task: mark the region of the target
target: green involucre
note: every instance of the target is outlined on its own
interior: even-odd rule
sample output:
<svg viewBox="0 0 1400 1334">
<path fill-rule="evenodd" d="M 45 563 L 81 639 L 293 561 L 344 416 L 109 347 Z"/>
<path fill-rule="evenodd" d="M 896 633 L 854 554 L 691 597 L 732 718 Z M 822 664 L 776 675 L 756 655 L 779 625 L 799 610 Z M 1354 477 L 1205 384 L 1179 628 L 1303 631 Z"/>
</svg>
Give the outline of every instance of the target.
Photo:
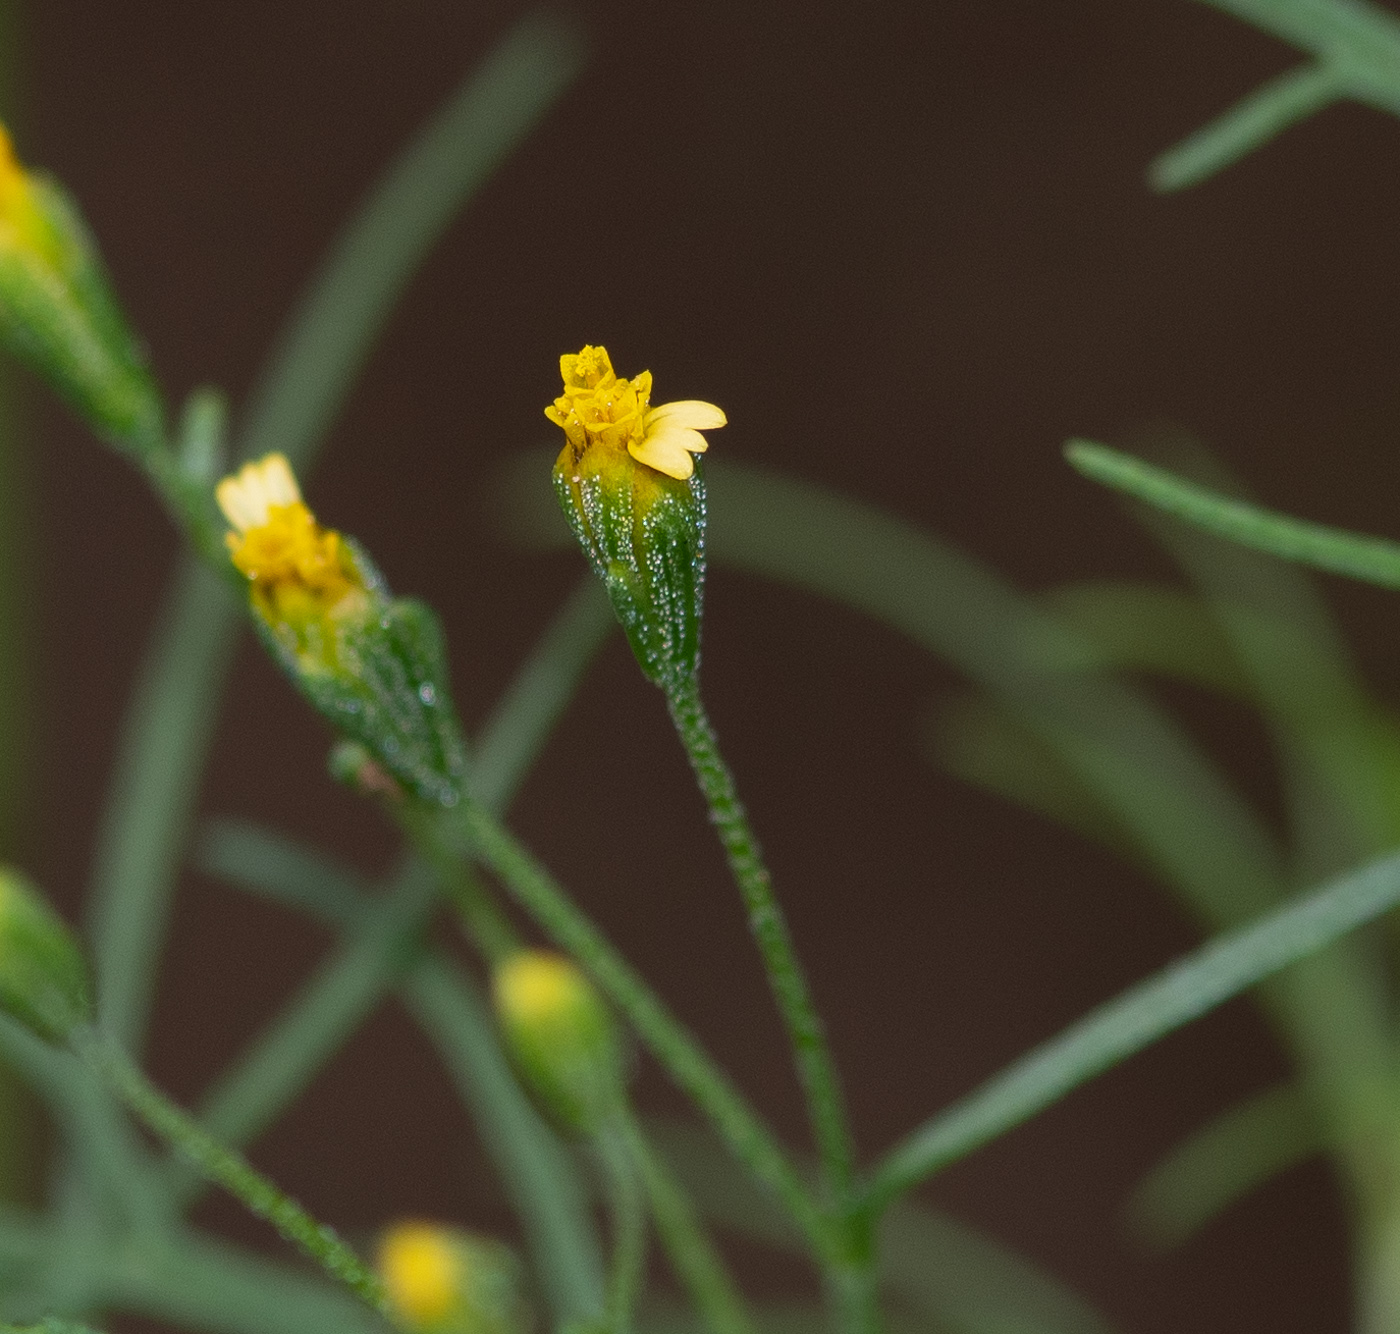
<svg viewBox="0 0 1400 1334">
<path fill-rule="evenodd" d="M 465 766 L 465 748 L 452 700 L 442 632 L 434 612 L 419 601 L 389 597 L 377 572 L 362 551 L 347 540 L 369 587 L 365 607 L 351 613 L 329 615 L 318 621 L 315 639 L 267 620 L 254 602 L 252 621 L 266 647 L 313 706 L 344 736 L 362 745 L 378 763 L 413 794 L 431 802 L 452 805 L 459 799 Z"/>
<path fill-rule="evenodd" d="M 688 480 L 674 479 L 634 460 L 626 452 L 595 443 L 576 460 L 567 446 L 553 469 L 555 489 L 563 512 L 597 576 L 601 579 L 640 666 L 648 679 L 670 691 L 698 670 L 705 566 L 706 493 L 700 465 Z"/>
</svg>

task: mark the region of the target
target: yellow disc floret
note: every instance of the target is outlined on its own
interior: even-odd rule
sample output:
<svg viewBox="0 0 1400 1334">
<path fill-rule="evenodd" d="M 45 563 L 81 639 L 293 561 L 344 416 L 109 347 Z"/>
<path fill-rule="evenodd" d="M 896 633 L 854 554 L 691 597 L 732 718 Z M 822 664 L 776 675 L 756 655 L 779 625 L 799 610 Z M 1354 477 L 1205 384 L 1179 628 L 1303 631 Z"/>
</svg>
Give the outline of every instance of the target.
<svg viewBox="0 0 1400 1334">
<path fill-rule="evenodd" d="M 234 529 L 225 536 L 233 563 L 250 580 L 255 604 L 268 621 L 298 629 L 312 620 L 360 608 L 366 591 L 352 556 L 339 533 L 321 527 L 303 501 L 286 457 L 276 453 L 244 466 L 236 475 L 224 479 L 215 491 L 218 504 Z"/>
<path fill-rule="evenodd" d="M 709 445 L 700 431 L 725 426 L 727 418 L 719 407 L 699 400 L 683 400 L 650 408 L 652 374 L 646 370 L 630 380 L 616 376 L 605 348 L 586 345 L 578 354 L 565 354 L 560 360 L 564 393 L 544 410 L 547 417 L 565 430 L 576 462 L 593 445 L 618 451 L 626 450 L 635 460 L 681 481 L 694 472 L 693 454 L 705 452 Z"/>
<path fill-rule="evenodd" d="M 405 1222 L 397 1225 L 384 1236 L 379 1251 L 379 1269 L 393 1310 L 399 1321 L 410 1328 L 427 1327 L 442 1321 L 452 1313 L 463 1283 L 461 1254 L 444 1230 L 427 1223 Z"/>
</svg>

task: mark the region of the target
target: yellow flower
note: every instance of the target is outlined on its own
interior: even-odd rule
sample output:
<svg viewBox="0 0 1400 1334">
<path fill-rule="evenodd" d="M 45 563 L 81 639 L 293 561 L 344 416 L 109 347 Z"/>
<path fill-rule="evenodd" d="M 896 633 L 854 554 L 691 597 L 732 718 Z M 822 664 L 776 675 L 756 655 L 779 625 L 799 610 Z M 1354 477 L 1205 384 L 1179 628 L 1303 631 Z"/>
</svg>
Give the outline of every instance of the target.
<svg viewBox="0 0 1400 1334">
<path fill-rule="evenodd" d="M 442 1321 L 452 1313 L 462 1286 L 462 1257 L 449 1236 L 441 1229 L 426 1223 L 405 1222 L 396 1225 L 385 1236 L 380 1245 L 378 1266 L 393 1310 L 400 1321 L 411 1328 L 431 1325 Z"/>
<path fill-rule="evenodd" d="M 52 228 L 46 223 L 36 201 L 33 180 L 15 156 L 10 136 L 4 126 L 0 124 L 0 245 L 27 251 L 52 266 L 58 262 L 58 244 Z"/>
<path fill-rule="evenodd" d="M 286 458 L 274 452 L 259 461 L 246 464 L 237 474 L 226 478 L 216 487 L 216 500 L 234 530 L 225 535 L 234 565 L 250 580 L 255 605 L 270 623 L 300 629 L 313 620 L 360 610 L 365 604 L 367 590 L 350 551 L 339 533 L 320 526 L 304 502 Z"/>
<path fill-rule="evenodd" d="M 565 392 L 544 410 L 547 417 L 565 430 L 576 463 L 590 446 L 597 445 L 618 451 L 625 449 L 636 461 L 681 481 L 689 478 L 694 470 L 692 455 L 706 451 L 708 443 L 700 432 L 725 426 L 727 418 L 719 407 L 700 400 L 685 400 L 649 407 L 653 376 L 647 370 L 630 380 L 616 376 L 605 348 L 586 346 L 577 354 L 566 354 L 559 359 Z"/>
</svg>

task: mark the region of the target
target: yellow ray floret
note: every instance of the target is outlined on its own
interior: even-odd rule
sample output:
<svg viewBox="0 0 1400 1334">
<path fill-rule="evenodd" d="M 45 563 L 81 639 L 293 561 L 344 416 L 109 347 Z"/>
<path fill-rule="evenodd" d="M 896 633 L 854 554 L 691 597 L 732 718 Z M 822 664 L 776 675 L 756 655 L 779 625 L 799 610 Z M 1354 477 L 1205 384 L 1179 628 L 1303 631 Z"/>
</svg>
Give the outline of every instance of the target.
<svg viewBox="0 0 1400 1334">
<path fill-rule="evenodd" d="M 252 582 L 254 595 L 264 613 L 282 619 L 298 621 L 342 610 L 350 600 L 359 605 L 366 589 L 340 533 L 321 527 L 301 498 L 296 480 L 284 455 L 272 453 L 224 479 L 216 488 L 217 503 L 234 529 L 225 536 L 234 565 Z"/>
<path fill-rule="evenodd" d="M 653 375 L 646 370 L 630 380 L 616 376 L 604 347 L 585 346 L 579 354 L 566 354 L 559 359 L 565 392 L 544 410 L 547 417 L 565 430 L 577 460 L 593 444 L 627 452 L 637 461 L 679 480 L 689 478 L 695 470 L 692 455 L 704 452 L 709 446 L 701 432 L 725 426 L 727 418 L 716 405 L 698 400 L 685 400 L 649 407 Z"/>
<path fill-rule="evenodd" d="M 379 1254 L 379 1269 L 395 1314 L 410 1327 L 428 1326 L 440 1321 L 451 1313 L 462 1285 L 461 1255 L 441 1229 L 426 1223 L 406 1222 L 395 1226 L 382 1238 Z"/>
</svg>

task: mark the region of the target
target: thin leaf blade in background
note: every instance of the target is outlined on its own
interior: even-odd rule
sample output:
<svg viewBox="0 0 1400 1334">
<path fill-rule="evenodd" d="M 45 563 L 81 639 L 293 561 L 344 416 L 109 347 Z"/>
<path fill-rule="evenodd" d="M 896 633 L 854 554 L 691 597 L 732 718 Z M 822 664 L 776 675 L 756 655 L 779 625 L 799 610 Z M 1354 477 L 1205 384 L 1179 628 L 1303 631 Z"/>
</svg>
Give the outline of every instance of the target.
<svg viewBox="0 0 1400 1334">
<path fill-rule="evenodd" d="M 1135 1233 L 1156 1247 L 1172 1247 L 1188 1239 L 1216 1215 L 1266 1182 L 1326 1147 L 1316 1114 L 1301 1090 L 1291 1084 L 1268 1089 L 1234 1105 L 1178 1145 L 1143 1178 L 1129 1203 L 1129 1219 Z"/>
<path fill-rule="evenodd" d="M 894 1148 L 876 1171 L 871 1190 L 874 1201 L 891 1200 L 930 1175 L 1059 1100 L 1067 1092 L 1283 968 L 1314 955 L 1341 937 L 1400 903 L 1400 855 L 1394 855 L 1338 878 L 1249 925 L 1225 934 L 1121 994 L 1015 1062 L 970 1095 L 934 1117 Z"/>
</svg>

